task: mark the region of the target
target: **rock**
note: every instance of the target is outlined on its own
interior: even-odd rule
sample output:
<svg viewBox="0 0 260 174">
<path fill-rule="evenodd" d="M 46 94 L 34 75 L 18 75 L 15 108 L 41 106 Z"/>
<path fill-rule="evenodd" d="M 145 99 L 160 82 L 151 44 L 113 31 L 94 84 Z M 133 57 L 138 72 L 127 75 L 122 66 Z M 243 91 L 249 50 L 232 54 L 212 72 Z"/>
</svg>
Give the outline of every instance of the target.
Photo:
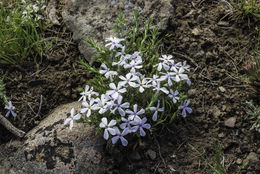
<svg viewBox="0 0 260 174">
<path fill-rule="evenodd" d="M 212 113 L 215 118 L 217 118 L 222 114 L 220 110 L 217 106 L 213 106 L 213 108 L 211 110 Z"/>
<path fill-rule="evenodd" d="M 258 155 L 254 152 L 250 152 L 246 159 L 246 161 L 247 159 L 250 164 L 250 162 L 253 163 L 258 162 L 259 163 L 260 162 L 259 159 Z"/>
<path fill-rule="evenodd" d="M 226 89 L 224 87 L 220 86 L 219 89 L 222 93 L 226 92 Z"/>
<path fill-rule="evenodd" d="M 260 154 L 260 148 L 257 149 L 257 154 Z"/>
<path fill-rule="evenodd" d="M 225 119 L 224 125 L 231 128 L 234 128 L 236 121 L 236 117 L 232 117 L 228 118 L 226 121 Z"/>
<path fill-rule="evenodd" d="M 86 124 L 74 122 L 74 126 L 71 131 L 68 126 L 63 124 L 65 119 L 70 115 L 70 110 L 74 107 L 76 111 L 79 111 L 81 105 L 78 101 L 73 103 L 66 104 L 57 108 L 36 127 L 26 134 L 24 142 L 12 142 L 0 148 L 0 173 L 31 174 L 50 174 L 54 173 L 61 174 L 65 173 L 68 174 L 77 173 L 81 174 L 88 173 L 102 173 L 105 171 L 104 162 L 104 153 L 103 149 L 104 141 L 101 135 L 96 135 L 94 127 Z M 11 153 L 10 149 L 14 149 Z"/>
<path fill-rule="evenodd" d="M 242 163 L 242 159 L 238 158 L 236 161 L 237 166 L 238 165 L 241 165 Z"/>
<path fill-rule="evenodd" d="M 198 92 L 197 91 L 196 89 L 190 89 L 188 90 L 188 94 L 191 98 L 191 96 L 196 96 L 194 95 Z"/>
<path fill-rule="evenodd" d="M 88 61 L 92 62 L 93 50 L 90 46 L 85 40 L 86 36 L 91 38 L 98 42 L 98 44 L 103 44 L 106 38 L 115 34 L 113 30 L 114 25 L 115 27 L 117 15 L 122 11 L 126 19 L 127 24 L 126 28 L 130 28 L 133 23 L 134 11 L 137 10 L 140 12 L 140 23 L 143 27 L 144 21 L 150 17 L 154 20 L 151 27 L 154 28 L 155 27 L 160 30 L 164 30 L 168 27 L 168 23 L 171 16 L 173 12 L 173 8 L 169 0 L 155 0 L 151 1 L 141 0 L 132 1 L 124 0 L 87 0 L 66 0 L 66 4 L 62 10 L 62 14 L 63 20 L 65 24 L 73 33 L 73 39 L 79 44 L 78 46 L 79 50 L 84 56 Z"/>
<path fill-rule="evenodd" d="M 156 158 L 156 152 L 150 149 L 147 151 L 147 154 L 151 160 L 155 160 Z"/>
<path fill-rule="evenodd" d="M 203 23 L 204 21 L 204 19 L 202 15 L 199 15 L 197 19 L 198 23 Z"/>
<path fill-rule="evenodd" d="M 223 138 L 225 136 L 224 133 L 219 133 L 218 136 L 219 138 Z"/>
<path fill-rule="evenodd" d="M 196 36 L 200 35 L 202 31 L 200 29 L 196 28 L 194 28 L 191 32 L 192 34 Z"/>
<path fill-rule="evenodd" d="M 135 151 L 131 153 L 129 157 L 130 157 L 130 159 L 134 161 L 138 161 L 141 160 L 141 156 L 140 156 L 139 152 Z"/>
</svg>

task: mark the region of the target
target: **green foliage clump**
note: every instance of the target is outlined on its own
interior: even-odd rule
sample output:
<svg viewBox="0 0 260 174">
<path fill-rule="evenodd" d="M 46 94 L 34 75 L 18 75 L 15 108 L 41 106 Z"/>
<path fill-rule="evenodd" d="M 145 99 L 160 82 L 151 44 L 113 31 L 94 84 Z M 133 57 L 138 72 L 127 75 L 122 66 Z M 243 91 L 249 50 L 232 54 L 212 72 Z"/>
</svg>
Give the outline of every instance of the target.
<svg viewBox="0 0 260 174">
<path fill-rule="evenodd" d="M 237 0 L 235 1 L 236 7 L 236 9 L 238 13 L 244 17 L 250 16 L 254 16 L 255 17 L 260 18 L 260 4 L 258 0 Z"/>
<path fill-rule="evenodd" d="M 249 104 L 248 105 L 250 109 L 247 113 L 248 114 L 251 116 L 252 121 L 253 125 L 252 124 L 251 130 L 255 130 L 259 132 L 260 134 L 260 106 L 255 106 L 252 101 L 250 101 L 245 103 Z"/>
<path fill-rule="evenodd" d="M 40 55 L 41 56 L 43 52 L 47 51 L 48 47 L 43 38 L 41 33 L 42 27 L 41 15 L 37 14 L 44 6 L 37 4 L 37 0 L 33 5 L 28 2 L 24 1 L 18 1 L 12 2 L 5 0 L 3 0 L 0 4 L 0 64 L 16 64 L 21 61 L 26 60 L 32 60 L 36 61 L 36 57 Z"/>
</svg>

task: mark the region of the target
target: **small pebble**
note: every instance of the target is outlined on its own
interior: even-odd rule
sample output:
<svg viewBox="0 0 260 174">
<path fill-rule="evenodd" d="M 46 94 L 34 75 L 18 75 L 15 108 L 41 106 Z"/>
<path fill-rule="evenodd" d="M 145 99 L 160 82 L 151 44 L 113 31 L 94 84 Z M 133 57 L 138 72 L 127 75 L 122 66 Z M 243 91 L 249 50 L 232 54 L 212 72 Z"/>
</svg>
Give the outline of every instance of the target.
<svg viewBox="0 0 260 174">
<path fill-rule="evenodd" d="M 219 139 L 220 138 L 223 138 L 224 137 L 224 133 L 222 133 L 218 134 Z"/>
<path fill-rule="evenodd" d="M 242 163 L 242 159 L 238 158 L 236 161 L 236 164 L 241 165 Z"/>
<path fill-rule="evenodd" d="M 220 86 L 219 89 L 220 91 L 224 93 L 225 91 L 226 93 L 226 89 L 224 87 Z"/>
<path fill-rule="evenodd" d="M 228 127 L 233 128 L 235 127 L 236 119 L 236 117 L 232 117 L 228 118 L 226 121 L 225 119 L 224 125 Z"/>
<path fill-rule="evenodd" d="M 147 151 L 147 153 L 151 160 L 155 160 L 156 158 L 156 152 L 150 149 Z"/>
</svg>

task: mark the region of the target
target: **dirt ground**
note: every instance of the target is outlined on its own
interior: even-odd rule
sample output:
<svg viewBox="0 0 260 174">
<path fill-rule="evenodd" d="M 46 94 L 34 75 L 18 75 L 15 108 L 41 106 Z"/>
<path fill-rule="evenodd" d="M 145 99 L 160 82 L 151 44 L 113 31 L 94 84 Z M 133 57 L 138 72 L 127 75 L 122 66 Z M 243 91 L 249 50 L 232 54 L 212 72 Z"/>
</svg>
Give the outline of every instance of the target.
<svg viewBox="0 0 260 174">
<path fill-rule="evenodd" d="M 246 101 L 253 100 L 255 104 L 260 105 L 260 97 L 250 85 L 242 79 L 245 72 L 242 65 L 253 55 L 256 34 L 255 27 L 260 26 L 260 22 L 253 18 L 246 18 L 242 19 L 235 15 L 227 4 L 214 1 L 176 1 L 172 2 L 175 10 L 169 23 L 168 29 L 164 32 L 167 36 L 163 44 L 164 51 L 175 56 L 176 60 L 187 61 L 192 67 L 189 75 L 192 82 L 191 88 L 188 92 L 193 113 L 185 119 L 177 118 L 173 124 L 165 126 L 163 131 L 151 134 L 139 146 L 129 149 L 119 149 L 118 151 L 108 152 L 108 170 L 112 173 L 175 173 L 202 174 L 212 173 L 207 164 L 214 164 L 215 144 L 221 147 L 221 160 L 228 174 L 235 173 L 247 158 L 251 161 L 241 170 L 243 174 L 250 173 L 255 174 L 260 173 L 260 134 L 255 131 L 250 131 L 251 124 L 247 109 Z M 35 65 L 26 61 L 15 67 L 1 67 L 7 74 L 6 85 L 7 95 L 16 107 L 16 111 L 20 115 L 16 120 L 10 118 L 11 122 L 17 127 L 27 132 L 40 122 L 50 111 L 59 105 L 77 100 L 79 96 L 79 88 L 84 87 L 88 78 L 85 70 L 78 63 L 81 56 L 71 38 L 71 33 L 62 27 L 51 29 L 48 33 L 58 37 L 52 49 L 42 60 L 39 65 L 39 70 L 35 70 Z M 6 142 L 15 138 L 0 125 L 0 142 Z M 235 121 L 235 125 L 227 126 L 224 122 L 232 117 Z M 0 104 L 0 108 L 5 107 Z"/>
</svg>

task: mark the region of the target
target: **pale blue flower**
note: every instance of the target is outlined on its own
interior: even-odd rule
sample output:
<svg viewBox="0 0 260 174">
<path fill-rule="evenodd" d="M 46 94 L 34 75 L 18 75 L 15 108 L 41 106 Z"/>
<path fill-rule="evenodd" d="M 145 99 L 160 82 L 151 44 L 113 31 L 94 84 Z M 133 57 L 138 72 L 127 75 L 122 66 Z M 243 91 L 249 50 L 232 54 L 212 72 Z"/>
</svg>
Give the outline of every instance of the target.
<svg viewBox="0 0 260 174">
<path fill-rule="evenodd" d="M 68 124 L 69 122 L 70 124 L 70 126 L 69 127 L 71 131 L 73 127 L 73 121 L 75 120 L 79 120 L 81 116 L 81 114 L 79 113 L 75 115 L 74 116 L 75 112 L 75 110 L 73 107 L 70 112 L 71 114 L 69 118 L 68 118 L 64 121 L 64 125 Z"/>
<path fill-rule="evenodd" d="M 188 112 L 190 114 L 192 111 L 193 110 L 189 107 L 188 106 L 190 102 L 190 100 L 185 100 L 183 106 L 179 106 L 178 109 L 183 111 L 182 112 L 183 117 L 186 117 L 186 112 Z"/>
<path fill-rule="evenodd" d="M 169 91 L 164 87 L 160 87 L 160 83 L 158 80 L 157 84 L 158 85 L 153 88 L 153 90 L 157 92 L 155 93 L 159 93 L 161 91 L 165 93 L 165 94 L 169 94 Z"/>
<path fill-rule="evenodd" d="M 131 118 L 129 117 L 127 118 L 129 119 L 127 119 L 123 117 L 121 117 L 121 120 L 124 122 L 120 124 L 120 128 L 123 129 L 128 128 L 130 130 L 131 129 L 131 125 L 133 122 Z"/>
<path fill-rule="evenodd" d="M 133 107 L 133 111 L 128 109 L 126 111 L 127 114 L 129 114 L 129 118 L 132 120 L 136 120 L 134 119 L 139 118 L 140 120 L 140 117 L 139 116 L 145 113 L 145 111 L 142 107 L 139 112 L 138 109 L 137 111 L 138 106 L 136 103 Z"/>
<path fill-rule="evenodd" d="M 144 66 L 140 65 L 142 64 L 142 60 L 136 60 L 138 61 L 132 60 L 129 64 L 125 64 L 124 67 L 126 69 L 127 69 L 131 68 L 130 72 L 135 73 L 136 71 L 136 69 L 140 69 Z"/>
<path fill-rule="evenodd" d="M 119 83 L 117 87 L 116 86 L 114 83 L 110 83 L 109 86 L 112 90 L 108 90 L 106 93 L 107 95 L 111 95 L 114 99 L 117 99 L 118 97 L 121 93 L 125 93 L 127 91 L 126 88 L 123 88 L 122 84 Z"/>
<path fill-rule="evenodd" d="M 132 87 L 137 88 L 139 88 L 139 92 L 142 93 L 144 92 L 144 88 L 148 88 L 152 86 L 148 84 L 147 83 L 147 79 L 143 78 L 145 79 L 140 80 L 139 76 L 137 79 L 136 77 L 136 82 L 138 82 L 134 84 L 133 82 L 132 84 L 130 83 Z"/>
<path fill-rule="evenodd" d="M 108 124 L 107 118 L 105 117 L 103 117 L 99 126 L 101 127 L 99 128 L 105 128 L 104 133 L 104 139 L 108 140 L 109 136 L 109 132 L 111 135 L 115 135 L 116 133 L 115 129 L 113 128 L 116 124 L 116 120 L 114 120 L 112 119 Z"/>
<path fill-rule="evenodd" d="M 147 119 L 145 116 L 143 119 L 137 119 L 132 123 L 137 126 L 133 126 L 131 130 L 132 132 L 136 132 L 139 128 L 140 134 L 141 136 L 145 136 L 146 134 L 144 130 L 144 128 L 146 129 L 150 129 L 151 127 L 152 126 L 148 123 L 146 123 Z"/>
<path fill-rule="evenodd" d="M 104 68 L 99 71 L 100 74 L 104 74 L 107 80 L 109 77 L 112 82 L 113 77 L 118 75 L 119 74 L 115 71 L 110 71 L 110 70 L 104 63 L 101 64 L 101 68 Z"/>
<path fill-rule="evenodd" d="M 94 91 L 93 92 L 93 87 L 90 88 L 87 84 L 85 87 L 85 91 L 81 92 L 80 94 L 81 96 L 79 100 L 78 101 L 84 100 L 83 101 L 83 102 L 86 101 L 86 97 L 88 97 L 89 101 L 92 97 L 92 95 L 94 95 L 98 96 L 100 94 L 98 93 Z"/>
<path fill-rule="evenodd" d="M 173 79 L 173 75 L 176 75 L 172 72 L 162 73 L 164 72 L 162 72 L 160 73 L 164 75 L 162 76 L 161 76 L 160 80 L 163 81 L 163 80 L 167 80 L 168 81 L 168 85 L 171 86 L 173 85 L 172 81 Z"/>
<path fill-rule="evenodd" d="M 96 105 L 93 105 L 95 101 L 96 100 L 92 99 L 88 102 L 86 101 L 82 102 L 82 106 L 86 107 L 82 109 L 81 108 L 81 113 L 86 113 L 86 115 L 88 118 L 91 114 L 92 109 L 93 110 L 97 110 L 98 109 Z"/>
<path fill-rule="evenodd" d="M 170 94 L 168 96 L 173 100 L 173 104 L 174 103 L 178 102 L 176 101 L 179 100 L 179 97 L 176 96 L 180 93 L 176 90 L 174 93 L 172 89 L 170 89 Z"/>
<path fill-rule="evenodd" d="M 123 137 L 129 133 L 129 129 L 127 128 L 125 128 L 121 134 L 120 129 L 119 131 L 118 127 L 114 127 L 115 133 L 116 131 L 116 137 L 115 135 L 112 139 L 112 143 L 114 144 L 120 139 L 123 146 L 127 146 L 128 142 L 128 141 Z"/>
<path fill-rule="evenodd" d="M 99 98 L 95 101 L 98 103 L 94 105 L 94 108 L 98 110 L 99 110 L 99 114 L 102 114 L 106 112 L 109 108 L 108 104 L 109 104 L 111 103 L 107 102 L 107 99 L 105 95 L 103 94 L 102 93 L 101 98 Z"/>
<path fill-rule="evenodd" d="M 110 46 L 109 50 L 111 50 L 115 48 L 115 47 L 118 48 L 123 48 L 123 46 L 124 45 L 120 44 L 120 42 L 125 40 L 126 39 L 121 39 L 114 37 L 110 37 L 105 40 L 107 42 L 110 42 L 106 44 L 105 47 Z"/>
<path fill-rule="evenodd" d="M 11 113 L 13 117 L 16 117 L 17 115 L 13 110 L 16 108 L 13 106 L 11 100 L 10 102 L 9 100 L 8 105 L 5 106 L 5 110 L 6 108 L 8 111 L 5 116 L 6 117 L 8 117 L 10 114 Z"/>
<path fill-rule="evenodd" d="M 126 102 L 122 104 L 121 105 L 123 97 L 120 95 L 119 94 L 117 101 L 117 103 L 113 103 L 115 104 L 112 106 L 116 107 L 110 112 L 115 113 L 116 110 L 118 110 L 118 111 L 121 116 L 125 116 L 125 112 L 124 109 L 129 108 L 130 103 L 128 102 Z"/>
<path fill-rule="evenodd" d="M 118 83 L 122 86 L 125 86 L 126 84 L 130 85 L 131 83 L 131 87 L 133 85 L 133 81 L 136 81 L 138 77 L 132 74 L 133 73 L 129 73 L 125 75 L 127 76 L 125 77 L 121 75 L 118 77 L 123 81 L 121 81 Z"/>
<path fill-rule="evenodd" d="M 156 107 L 152 107 L 148 108 L 152 111 L 155 111 L 152 118 L 153 121 L 156 121 L 158 116 L 158 112 L 163 112 L 164 110 L 164 108 L 160 108 L 160 100 L 158 100 L 158 103 Z"/>
<path fill-rule="evenodd" d="M 187 75 L 188 74 L 184 74 L 184 69 L 182 67 L 178 68 L 173 67 L 172 70 L 175 72 L 172 72 L 173 77 L 174 75 L 173 80 L 177 82 L 178 82 L 182 80 L 188 80 L 189 79 Z"/>
</svg>

